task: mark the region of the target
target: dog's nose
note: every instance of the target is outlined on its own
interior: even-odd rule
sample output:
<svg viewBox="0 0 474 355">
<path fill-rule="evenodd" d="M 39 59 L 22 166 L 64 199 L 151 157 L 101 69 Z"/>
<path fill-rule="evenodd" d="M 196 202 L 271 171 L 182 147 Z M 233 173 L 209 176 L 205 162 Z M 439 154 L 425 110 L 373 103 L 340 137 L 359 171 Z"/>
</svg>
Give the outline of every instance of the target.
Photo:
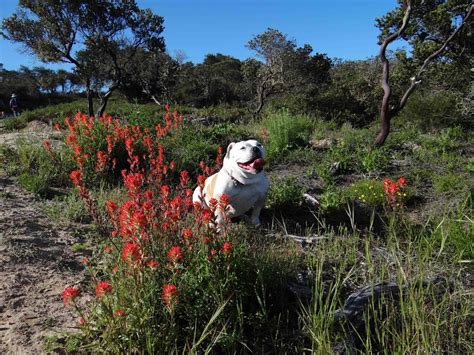
<svg viewBox="0 0 474 355">
<path fill-rule="evenodd" d="M 258 147 L 254 146 L 252 148 L 252 152 L 257 153 L 261 152 L 260 151 Z"/>
</svg>

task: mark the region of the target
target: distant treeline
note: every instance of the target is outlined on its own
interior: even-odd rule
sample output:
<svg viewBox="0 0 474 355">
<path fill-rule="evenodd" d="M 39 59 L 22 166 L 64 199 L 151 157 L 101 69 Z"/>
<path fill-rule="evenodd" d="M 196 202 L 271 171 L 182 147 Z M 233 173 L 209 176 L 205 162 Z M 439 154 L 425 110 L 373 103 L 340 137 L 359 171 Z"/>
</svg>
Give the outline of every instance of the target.
<svg viewBox="0 0 474 355">
<path fill-rule="evenodd" d="M 321 118 L 335 120 L 340 122 L 347 121 L 359 126 L 372 122 L 378 114 L 380 100 L 382 93 L 380 82 L 381 65 L 377 58 L 355 61 L 332 60 L 323 55 L 317 54 L 313 58 L 313 73 L 302 72 L 300 78 L 293 72 L 291 77 L 276 84 L 265 98 L 270 106 L 274 108 L 286 107 L 294 112 L 314 114 Z M 262 63 L 254 59 L 249 59 L 244 61 L 222 54 L 208 54 L 202 64 L 195 64 L 188 62 L 182 63 L 166 54 L 162 54 L 163 66 L 156 66 L 153 70 L 166 71 L 166 76 L 157 74 L 156 79 L 160 81 L 160 89 L 154 88 L 153 100 L 131 77 L 118 89 L 118 93 L 133 101 L 142 103 L 156 101 L 160 103 L 178 103 L 193 106 L 197 108 L 221 105 L 246 106 L 251 112 L 256 104 L 255 94 L 257 90 L 258 68 Z M 74 73 L 61 70 L 56 71 L 40 67 L 31 68 L 23 67 L 17 71 L 0 69 L 0 102 L 2 111 L 7 111 L 9 98 L 13 92 L 19 96 L 23 109 L 30 109 L 55 103 L 69 101 L 85 94 L 83 85 Z M 469 69 L 440 62 L 433 67 L 428 80 L 418 94 L 418 99 L 436 105 L 443 105 L 442 110 L 447 112 L 451 109 L 453 119 L 465 120 L 472 111 L 472 88 Z M 410 71 L 406 67 L 402 53 L 392 53 L 392 86 L 395 93 L 402 91 L 409 80 Z M 306 63 L 293 63 L 299 70 Z"/>
<path fill-rule="evenodd" d="M 167 51 L 163 34 L 164 18 L 148 9 L 141 9 L 135 1 L 119 2 L 99 2 L 91 0 L 76 2 L 46 0 L 41 2 L 20 2 L 17 13 L 2 20 L 0 33 L 4 38 L 23 45 L 45 63 L 70 63 L 73 72 L 50 70 L 42 67 L 28 68 L 12 71 L 0 68 L 0 95 L 2 110 L 7 108 L 9 98 L 13 92 L 19 96 L 24 108 L 31 108 L 80 95 L 87 97 L 89 115 L 101 116 L 105 111 L 109 98 L 119 93 L 131 101 L 184 104 L 198 108 L 225 105 L 245 107 L 251 115 L 258 115 L 265 107 L 286 108 L 296 113 L 307 113 L 318 117 L 361 126 L 373 122 L 376 117 L 385 112 L 383 119 L 389 123 L 390 117 L 409 110 L 407 103 L 426 109 L 443 119 L 465 121 L 473 114 L 473 37 L 472 14 L 474 7 L 468 0 L 399 1 L 398 7 L 374 21 L 379 29 L 380 57 L 356 61 L 346 61 L 328 58 L 326 54 L 314 52 L 309 44 L 298 47 L 295 40 L 271 27 L 250 39 L 246 45 L 256 56 L 243 61 L 224 54 L 208 54 L 202 63 L 187 62 L 183 53 L 171 57 Z M 398 38 L 404 40 L 410 50 L 388 52 L 389 44 Z M 342 47 L 347 39 L 341 38 Z"/>
</svg>

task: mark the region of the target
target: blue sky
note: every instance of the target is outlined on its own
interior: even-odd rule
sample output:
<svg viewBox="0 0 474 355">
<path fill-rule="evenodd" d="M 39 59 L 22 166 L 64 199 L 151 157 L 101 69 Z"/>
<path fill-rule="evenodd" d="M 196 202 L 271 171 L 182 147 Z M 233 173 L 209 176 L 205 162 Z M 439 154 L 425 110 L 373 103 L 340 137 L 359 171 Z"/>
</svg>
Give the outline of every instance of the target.
<svg viewBox="0 0 474 355">
<path fill-rule="evenodd" d="M 397 5 L 397 0 L 212 0 L 137 0 L 141 8 L 150 8 L 165 19 L 165 27 L 164 36 L 168 52 L 173 55 L 177 50 L 184 52 L 188 60 L 201 63 L 207 53 L 221 53 L 244 59 L 253 56 L 252 52 L 246 49 L 245 45 L 253 36 L 265 31 L 268 27 L 275 28 L 286 34 L 301 46 L 306 43 L 310 44 L 316 52 L 325 53 L 331 58 L 354 59 L 364 59 L 378 53 L 377 39 L 378 31 L 375 25 L 375 18 L 383 15 Z M 2 39 L 0 41 L 0 61 L 6 69 L 17 69 L 22 65 L 30 66 L 44 65 L 32 56 L 21 52 L 21 46 Z M 15 11 L 18 2 L 14 0 L 2 0 L 0 11 L 0 19 L 10 15 Z M 56 69 L 64 65 L 49 66 Z"/>
</svg>

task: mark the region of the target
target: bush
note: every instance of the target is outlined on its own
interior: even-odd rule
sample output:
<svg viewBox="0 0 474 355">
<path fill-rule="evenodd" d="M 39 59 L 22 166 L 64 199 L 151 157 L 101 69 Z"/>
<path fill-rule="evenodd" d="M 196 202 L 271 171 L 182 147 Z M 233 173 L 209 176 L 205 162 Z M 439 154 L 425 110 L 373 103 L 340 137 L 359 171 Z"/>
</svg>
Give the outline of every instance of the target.
<svg viewBox="0 0 474 355">
<path fill-rule="evenodd" d="M 466 180 L 467 176 L 460 174 L 448 173 L 446 174 L 438 175 L 434 175 L 432 179 L 433 181 L 433 186 L 436 192 L 441 193 L 452 191 L 466 190 L 468 189 L 468 185 Z"/>
<path fill-rule="evenodd" d="M 62 187 L 70 185 L 68 173 L 73 167 L 73 163 L 69 156 L 63 147 L 53 149 L 50 142 L 46 140 L 42 146 L 35 144 L 28 143 L 24 141 L 19 141 L 16 154 L 10 159 L 11 172 L 19 176 L 18 181 L 25 189 L 43 197 L 48 197 L 51 193 L 51 187 Z"/>
<path fill-rule="evenodd" d="M 420 91 L 411 96 L 404 108 L 400 113 L 398 119 L 400 122 L 413 124 L 425 131 L 437 128 L 442 128 L 462 123 L 463 117 L 457 110 L 458 97 L 455 93 L 446 91 L 436 91 L 422 92 Z"/>
<path fill-rule="evenodd" d="M 388 150 L 383 148 L 372 148 L 374 149 L 368 148 L 370 149 L 366 149 L 360 154 L 361 156 L 360 160 L 362 171 L 368 173 L 383 173 L 388 166 L 390 159 Z"/>
<path fill-rule="evenodd" d="M 329 211 L 341 209 L 348 202 L 347 197 L 342 189 L 339 189 L 335 187 L 329 187 L 320 197 L 320 208 L 324 211 Z"/>
<path fill-rule="evenodd" d="M 345 191 L 345 195 L 352 200 L 357 200 L 369 206 L 375 207 L 378 206 L 383 206 L 386 202 L 386 197 L 384 191 L 384 187 L 382 181 L 374 180 L 361 180 L 354 183 Z"/>
<path fill-rule="evenodd" d="M 286 110 L 270 113 L 266 115 L 259 125 L 260 129 L 260 134 L 266 136 L 261 138 L 265 146 L 269 162 L 277 162 L 285 153 L 287 151 L 297 147 L 306 146 L 308 143 L 313 124 L 311 120 L 308 116 L 293 116 Z"/>
<path fill-rule="evenodd" d="M 267 201 L 267 206 L 270 208 L 282 208 L 289 207 L 297 205 L 301 203 L 304 191 L 298 182 L 296 178 L 292 177 L 288 177 L 276 181 L 272 181 Z"/>
</svg>

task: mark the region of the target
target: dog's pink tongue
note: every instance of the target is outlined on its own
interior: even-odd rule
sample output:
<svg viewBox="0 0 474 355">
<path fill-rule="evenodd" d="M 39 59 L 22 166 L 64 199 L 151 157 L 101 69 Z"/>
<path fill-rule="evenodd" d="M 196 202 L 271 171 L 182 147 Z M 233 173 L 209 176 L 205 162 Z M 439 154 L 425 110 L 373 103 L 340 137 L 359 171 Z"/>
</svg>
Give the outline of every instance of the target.
<svg viewBox="0 0 474 355">
<path fill-rule="evenodd" d="M 252 162 L 251 166 L 256 170 L 262 170 L 266 162 L 265 161 L 263 158 L 259 158 Z"/>
</svg>

